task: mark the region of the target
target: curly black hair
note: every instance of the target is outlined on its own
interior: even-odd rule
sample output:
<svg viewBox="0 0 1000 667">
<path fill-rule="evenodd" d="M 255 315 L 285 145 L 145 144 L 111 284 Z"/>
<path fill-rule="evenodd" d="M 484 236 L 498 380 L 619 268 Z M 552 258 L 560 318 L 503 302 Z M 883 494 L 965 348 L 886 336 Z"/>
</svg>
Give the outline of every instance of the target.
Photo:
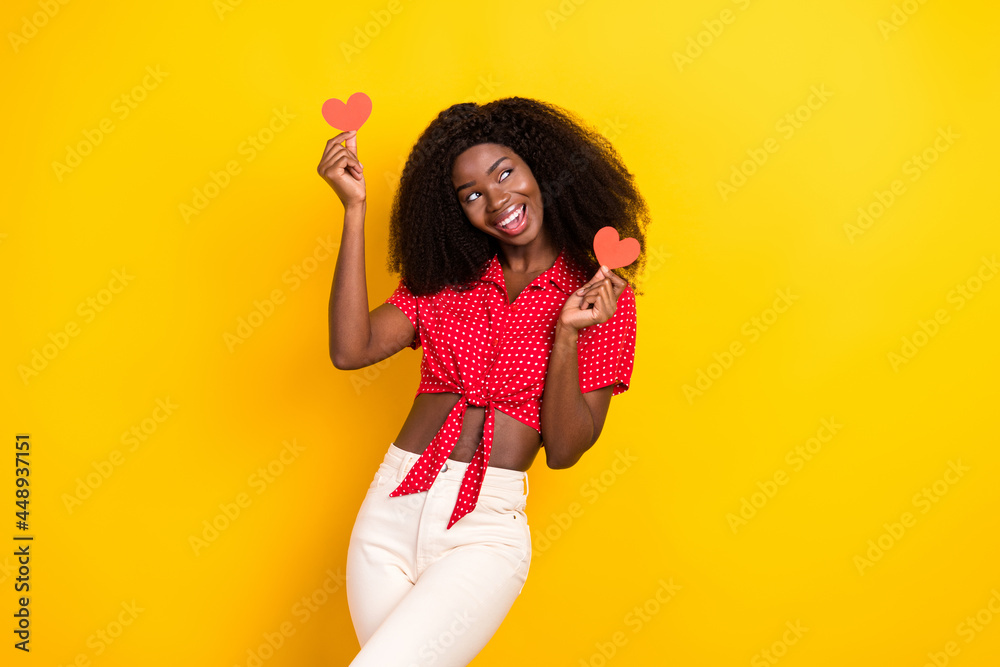
<svg viewBox="0 0 1000 667">
<path fill-rule="evenodd" d="M 555 246 L 591 276 L 600 268 L 591 247 L 597 230 L 607 225 L 616 228 L 620 236 L 637 238 L 641 251 L 637 261 L 617 271 L 639 295 L 636 279 L 646 264 L 645 228 L 650 223 L 648 207 L 616 150 L 605 137 L 567 111 L 549 103 L 521 97 L 507 97 L 484 104 L 460 103 L 443 110 L 421 134 L 407 158 L 391 207 L 387 266 L 391 272 L 400 274 L 404 284 L 415 295 L 433 294 L 446 286 L 467 286 L 481 276 L 487 262 L 500 250 L 499 242 L 470 224 L 453 189 L 451 172 L 455 159 L 468 148 L 483 143 L 495 143 L 513 150 L 530 168 L 542 192 L 544 223 Z"/>
</svg>

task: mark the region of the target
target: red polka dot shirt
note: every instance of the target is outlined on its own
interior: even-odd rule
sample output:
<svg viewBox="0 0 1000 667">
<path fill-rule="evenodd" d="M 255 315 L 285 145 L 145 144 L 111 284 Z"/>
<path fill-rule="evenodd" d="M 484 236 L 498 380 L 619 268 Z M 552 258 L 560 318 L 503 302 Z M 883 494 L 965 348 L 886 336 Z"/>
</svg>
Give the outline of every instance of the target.
<svg viewBox="0 0 1000 667">
<path fill-rule="evenodd" d="M 538 276 L 509 304 L 502 268 L 496 255 L 489 261 L 483 274 L 471 289 L 445 287 L 435 294 L 415 297 L 402 282 L 385 302 L 401 308 L 417 332 L 411 348 L 423 347 L 421 378 L 416 394 L 453 392 L 462 395 L 425 451 L 390 496 L 398 496 L 428 490 L 456 444 L 467 404 L 486 408 L 483 437 L 465 473 L 458 498 L 447 528 L 475 508 L 493 443 L 494 408 L 541 432 L 541 400 L 558 316 L 568 297 L 591 277 L 561 252 L 552 266 Z M 633 367 L 636 332 L 636 308 L 633 290 L 628 285 L 618 298 L 615 314 L 606 322 L 580 329 L 577 343 L 580 389 L 582 393 L 614 384 L 612 396 L 627 391 Z"/>
</svg>

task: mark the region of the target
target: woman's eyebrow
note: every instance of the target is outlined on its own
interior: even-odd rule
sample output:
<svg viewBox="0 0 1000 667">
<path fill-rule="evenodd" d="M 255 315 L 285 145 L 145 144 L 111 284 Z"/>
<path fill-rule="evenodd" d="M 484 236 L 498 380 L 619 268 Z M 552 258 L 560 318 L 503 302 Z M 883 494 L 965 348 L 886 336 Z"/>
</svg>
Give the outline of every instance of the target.
<svg viewBox="0 0 1000 667">
<path fill-rule="evenodd" d="M 502 161 L 509 158 L 505 156 L 499 159 L 489 167 L 489 169 L 485 172 L 488 177 L 497 167 Z M 471 181 L 462 185 L 461 185 L 456 188 L 456 192 L 457 192 L 465 188 L 470 187 L 475 184 L 475 181 Z"/>
</svg>

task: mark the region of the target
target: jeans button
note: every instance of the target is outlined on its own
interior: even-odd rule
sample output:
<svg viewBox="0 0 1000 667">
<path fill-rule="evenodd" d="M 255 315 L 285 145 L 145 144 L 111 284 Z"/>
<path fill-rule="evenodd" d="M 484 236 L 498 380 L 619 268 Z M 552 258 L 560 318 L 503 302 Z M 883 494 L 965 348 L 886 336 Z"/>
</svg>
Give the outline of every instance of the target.
<svg viewBox="0 0 1000 667">
<path fill-rule="evenodd" d="M 448 470 L 448 466 L 447 463 L 445 463 L 442 468 L 441 472 L 445 472 Z"/>
</svg>

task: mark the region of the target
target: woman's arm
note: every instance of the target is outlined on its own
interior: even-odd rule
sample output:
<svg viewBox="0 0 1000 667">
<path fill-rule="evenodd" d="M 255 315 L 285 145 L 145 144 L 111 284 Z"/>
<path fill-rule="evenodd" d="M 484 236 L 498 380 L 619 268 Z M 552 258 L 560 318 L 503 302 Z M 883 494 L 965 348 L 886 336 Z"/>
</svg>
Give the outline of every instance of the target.
<svg viewBox="0 0 1000 667">
<path fill-rule="evenodd" d="M 628 286 L 625 280 L 602 267 L 591 280 L 569 297 L 565 303 L 556 324 L 555 337 L 548 364 L 540 417 L 547 464 L 550 468 L 565 468 L 574 465 L 597 440 L 603 428 L 615 384 L 582 393 L 579 374 L 578 339 L 580 329 L 607 322 L 615 314 L 618 298 Z"/>
<path fill-rule="evenodd" d="M 329 305 L 329 337 L 330 357 L 335 367 L 341 370 L 351 370 L 366 367 L 391 356 L 411 343 L 416 331 L 407 317 L 397 306 L 385 303 L 369 313 L 364 256 L 364 224 L 365 205 L 363 201 L 360 207 L 348 207 L 345 211 L 344 227 L 332 284 Z"/>
<path fill-rule="evenodd" d="M 548 364 L 541 414 L 546 462 L 549 468 L 568 468 L 575 464 L 597 440 L 605 422 L 613 389 L 612 385 L 584 393 L 580 389 L 577 349 L 578 330 L 557 324 L 555 340 Z"/>
<path fill-rule="evenodd" d="M 335 266 L 328 307 L 330 356 L 335 367 L 339 369 L 358 368 L 357 362 L 366 351 L 371 338 L 371 327 L 366 283 L 364 249 L 364 219 L 366 211 L 366 200 L 346 205 L 342 235 Z"/>
<path fill-rule="evenodd" d="M 366 199 L 363 169 L 357 157 L 356 131 L 341 133 L 328 142 L 318 169 L 319 173 L 334 189 L 345 208 L 343 231 L 335 267 L 329 303 L 329 349 L 331 360 L 336 368 L 346 370 L 361 368 L 385 359 L 409 344 L 415 335 L 414 327 L 400 309 L 390 304 L 383 304 L 369 313 L 364 254 L 364 220 L 366 212 Z"/>
</svg>

